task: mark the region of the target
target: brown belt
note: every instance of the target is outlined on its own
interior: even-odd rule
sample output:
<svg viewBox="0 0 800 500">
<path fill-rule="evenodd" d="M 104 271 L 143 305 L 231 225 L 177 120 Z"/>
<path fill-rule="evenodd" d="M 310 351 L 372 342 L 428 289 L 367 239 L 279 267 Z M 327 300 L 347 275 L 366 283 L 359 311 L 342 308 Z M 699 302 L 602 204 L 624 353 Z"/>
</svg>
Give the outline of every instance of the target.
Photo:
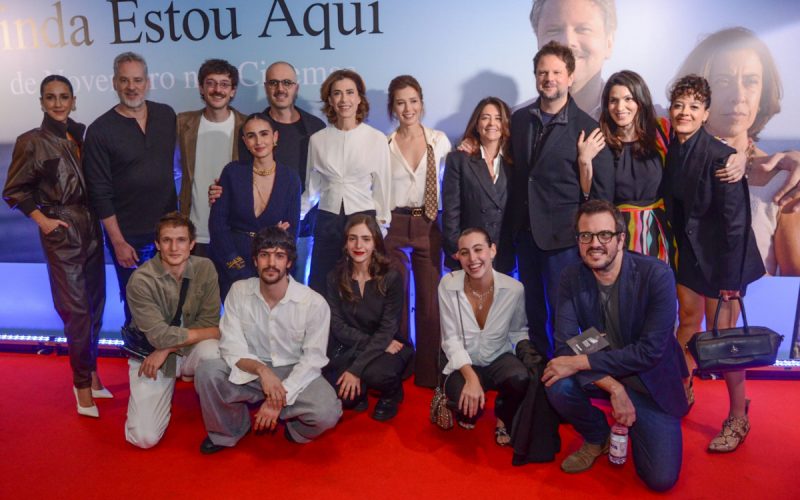
<svg viewBox="0 0 800 500">
<path fill-rule="evenodd" d="M 393 210 L 393 213 L 396 213 L 406 215 L 410 215 L 414 217 L 420 217 L 424 216 L 424 207 L 398 207 Z"/>
</svg>

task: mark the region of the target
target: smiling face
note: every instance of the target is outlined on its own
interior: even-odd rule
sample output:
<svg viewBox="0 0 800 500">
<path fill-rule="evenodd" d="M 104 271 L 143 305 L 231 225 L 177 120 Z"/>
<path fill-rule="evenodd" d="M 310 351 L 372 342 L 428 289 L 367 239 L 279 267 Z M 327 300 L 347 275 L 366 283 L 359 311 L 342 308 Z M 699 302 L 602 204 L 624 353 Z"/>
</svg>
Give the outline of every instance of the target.
<svg viewBox="0 0 800 500">
<path fill-rule="evenodd" d="M 423 110 L 423 104 L 418 92 L 414 88 L 409 86 L 397 90 L 394 94 L 392 109 L 393 114 L 398 120 L 402 126 L 408 127 L 419 124 Z"/>
<path fill-rule="evenodd" d="M 255 263 L 259 277 L 264 285 L 273 285 L 286 278 L 291 265 L 287 252 L 283 248 L 275 247 L 277 248 L 260 249 L 255 259 Z"/>
<path fill-rule="evenodd" d="M 625 234 L 614 235 L 608 242 L 602 243 L 597 234 L 603 232 L 615 233 L 615 218 L 608 212 L 582 214 L 577 225 L 578 233 L 596 233 L 588 243 L 584 243 L 579 239 L 579 252 L 582 260 L 592 271 L 606 271 L 615 266 L 617 260 L 622 258 Z"/>
<path fill-rule="evenodd" d="M 493 104 L 487 104 L 482 109 L 476 124 L 476 129 L 480 139 L 481 144 L 485 145 L 491 143 L 500 141 L 502 137 L 502 118 L 501 113 L 497 106 Z"/>
<path fill-rule="evenodd" d="M 724 138 L 734 138 L 745 135 L 754 122 L 758 113 L 763 87 L 763 65 L 757 53 L 751 49 L 742 49 L 720 53 L 712 62 L 708 79 L 711 87 L 713 97 L 708 120 L 708 126 L 711 133 Z"/>
<path fill-rule="evenodd" d="M 73 110 L 76 100 L 69 88 L 65 83 L 58 81 L 51 81 L 45 85 L 40 101 L 41 105 L 48 116 L 54 120 L 61 122 L 66 123 L 70 113 Z"/>
<path fill-rule="evenodd" d="M 554 40 L 571 48 L 576 59 L 573 92 L 581 90 L 586 83 L 601 72 L 604 61 L 610 57 L 613 46 L 613 34 L 606 33 L 604 22 L 604 13 L 592 0 L 551 0 L 544 3 L 537 31 L 538 44 L 540 48 L 550 41 Z"/>
<path fill-rule="evenodd" d="M 622 85 L 615 85 L 609 90 L 608 101 L 608 112 L 615 124 L 621 129 L 626 129 L 633 128 L 639 107 L 632 94 L 626 86 Z"/>
<path fill-rule="evenodd" d="M 265 159 L 272 155 L 278 136 L 278 132 L 273 130 L 271 124 L 264 120 L 257 118 L 253 118 L 244 125 L 242 134 L 244 142 L 248 150 L 255 159 Z"/>
<path fill-rule="evenodd" d="M 270 106 L 278 110 L 284 110 L 291 109 L 294 105 L 299 88 L 297 81 L 297 76 L 293 68 L 287 64 L 280 63 L 270 66 L 265 76 L 265 87 L 266 93 Z"/>
<path fill-rule="evenodd" d="M 236 92 L 236 88 L 232 86 L 232 81 L 230 75 L 226 74 L 208 74 L 202 84 L 201 95 L 207 107 L 216 110 L 220 110 L 227 109 Z"/>
<path fill-rule="evenodd" d="M 697 99 L 696 94 L 684 94 L 675 98 L 670 105 L 669 114 L 672 127 L 679 141 L 683 142 L 692 136 L 703 124 L 709 118 L 709 112 L 704 102 Z"/>
<path fill-rule="evenodd" d="M 162 265 L 168 270 L 180 268 L 189 260 L 190 254 L 195 245 L 195 241 L 191 239 L 189 228 L 183 225 L 177 226 L 164 225 L 160 230 L 156 242 L 156 246 L 159 252 Z"/>
<path fill-rule="evenodd" d="M 567 64 L 556 55 L 548 54 L 541 57 L 535 69 L 535 74 L 537 90 L 541 99 L 545 101 L 555 102 L 561 100 L 566 100 L 570 87 L 573 83 L 573 76 L 568 74 Z"/>
<path fill-rule="evenodd" d="M 356 265 L 369 264 L 375 249 L 375 242 L 372 234 L 366 224 L 355 224 L 348 232 L 346 238 L 346 251 L 352 262 Z"/>
<path fill-rule="evenodd" d="M 495 245 L 489 245 L 485 235 L 479 232 L 472 232 L 459 238 L 457 256 L 459 262 L 462 268 L 471 279 L 476 281 L 480 280 L 492 272 L 492 261 L 496 254 L 496 249 Z"/>
<path fill-rule="evenodd" d="M 347 77 L 332 83 L 329 104 L 333 109 L 336 114 L 337 123 L 341 124 L 347 121 L 357 121 L 357 117 L 358 105 L 362 102 L 355 82 Z"/>
<path fill-rule="evenodd" d="M 119 64 L 118 72 L 113 79 L 113 86 L 119 97 L 121 104 L 130 109 L 136 110 L 142 107 L 145 103 L 146 96 L 150 86 L 149 80 L 146 74 L 144 65 L 137 61 L 127 61 Z"/>
</svg>

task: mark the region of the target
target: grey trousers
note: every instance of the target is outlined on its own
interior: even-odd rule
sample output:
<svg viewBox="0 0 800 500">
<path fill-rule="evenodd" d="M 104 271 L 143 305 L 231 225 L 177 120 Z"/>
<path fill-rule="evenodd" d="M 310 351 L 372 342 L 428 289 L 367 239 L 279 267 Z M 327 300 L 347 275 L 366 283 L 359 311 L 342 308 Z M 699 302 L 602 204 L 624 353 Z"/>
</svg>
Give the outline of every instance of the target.
<svg viewBox="0 0 800 500">
<path fill-rule="evenodd" d="M 263 401 L 265 397 L 258 379 L 243 385 L 232 384 L 228 379 L 231 371 L 225 360 L 220 359 L 205 361 L 198 368 L 195 375 L 195 386 L 200 398 L 203 419 L 211 441 L 216 445 L 232 447 L 247 433 L 251 425 L 251 418 L 248 403 L 253 404 Z M 287 430 L 295 441 L 301 443 L 309 442 L 327 430 L 335 426 L 342 414 L 341 403 L 333 389 L 321 375 L 311 382 L 298 396 L 292 405 L 284 407 L 280 414 L 280 419 L 286 422 Z M 290 374 L 295 365 L 274 367 L 267 365 L 282 381 Z"/>
</svg>

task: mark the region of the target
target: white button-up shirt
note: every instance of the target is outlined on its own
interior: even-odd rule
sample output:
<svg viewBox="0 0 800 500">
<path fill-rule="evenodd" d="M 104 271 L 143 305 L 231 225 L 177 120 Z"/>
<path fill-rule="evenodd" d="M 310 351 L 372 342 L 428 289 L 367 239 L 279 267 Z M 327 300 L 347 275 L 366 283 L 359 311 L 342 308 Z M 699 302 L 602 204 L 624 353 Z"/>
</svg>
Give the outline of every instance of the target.
<svg viewBox="0 0 800 500">
<path fill-rule="evenodd" d="M 491 177 L 493 182 L 495 185 L 499 177 L 500 171 L 502 167 L 502 162 L 503 156 L 500 150 L 493 160 L 492 171 Z M 486 154 L 484 147 L 481 144 L 480 149 L 481 158 L 485 160 Z"/>
<path fill-rule="evenodd" d="M 442 372 L 446 375 L 467 365 L 486 366 L 504 353 L 512 352 L 517 343 L 528 338 L 528 329 L 524 298 L 524 287 L 520 282 L 504 274 L 494 271 L 494 298 L 483 329 L 479 327 L 471 305 L 464 291 L 465 271 L 459 270 L 448 274 L 442 278 L 438 290 L 442 339 L 442 347 L 449 361 Z"/>
<path fill-rule="evenodd" d="M 287 405 L 294 404 L 297 397 L 312 381 L 321 375 L 321 369 L 329 362 L 326 353 L 330 324 L 330 310 L 326 300 L 322 296 L 291 278 L 285 296 L 271 309 L 259 291 L 260 277 L 235 282 L 226 298 L 224 313 L 220 321 L 220 350 L 223 358 L 232 370 L 228 381 L 238 385 L 245 384 L 257 379 L 257 375 L 242 370 L 235 365 L 241 359 L 253 359 L 276 366 L 295 365 L 291 373 L 282 383 L 287 393 Z"/>
<path fill-rule="evenodd" d="M 415 170 L 411 168 L 394 140 L 397 134 L 396 130 L 388 136 L 391 159 L 391 209 L 399 207 L 424 207 L 425 186 L 427 171 L 427 151 L 423 155 Z M 443 132 L 423 127 L 426 141 L 433 149 L 435 161 L 438 169 L 437 174 L 437 196 L 439 207 L 441 209 L 441 181 L 443 176 L 445 164 L 445 158 L 452 148 L 450 141 Z"/>
<path fill-rule="evenodd" d="M 362 122 L 353 129 L 346 131 L 340 130 L 331 125 L 317 132 L 310 137 L 308 154 L 306 188 L 301 201 L 301 214 L 303 218 L 311 208 L 319 202 L 319 209 L 336 214 L 340 213 L 343 204 L 345 214 L 371 210 L 376 210 L 376 219 L 383 225 L 388 225 L 390 221 L 390 209 L 389 204 L 391 176 L 390 171 L 389 149 L 385 134 Z"/>
</svg>

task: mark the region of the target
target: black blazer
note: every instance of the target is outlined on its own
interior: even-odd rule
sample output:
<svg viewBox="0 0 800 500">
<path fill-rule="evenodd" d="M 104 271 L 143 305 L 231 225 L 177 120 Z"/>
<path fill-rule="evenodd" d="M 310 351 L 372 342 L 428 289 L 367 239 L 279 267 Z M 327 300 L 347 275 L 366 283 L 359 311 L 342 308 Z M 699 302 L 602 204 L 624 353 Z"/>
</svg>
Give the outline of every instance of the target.
<svg viewBox="0 0 800 500">
<path fill-rule="evenodd" d="M 511 120 L 512 148 L 515 168 L 511 186 L 509 212 L 512 233 L 515 239 L 518 232 L 530 227 L 536 245 L 543 250 L 553 250 L 575 246 L 574 221 L 579 205 L 583 200 L 577 164 L 577 140 L 581 131 L 588 135 L 593 130 L 598 127 L 598 123 L 577 107 L 571 96 L 565 108 L 544 128 L 538 115 L 539 101 L 516 111 Z M 593 178 L 590 197 L 605 199 L 613 203 L 614 197 L 614 162 L 610 150 L 607 146 L 593 160 Z"/>
<path fill-rule="evenodd" d="M 683 236 L 689 243 L 707 283 L 721 290 L 738 290 L 762 276 L 765 271 L 751 226 L 750 198 L 746 178 L 734 184 L 720 181 L 714 174 L 716 170 L 724 167 L 728 157 L 737 151 L 713 137 L 702 128 L 679 176 L 680 183 L 675 182 L 671 171 L 666 173 L 664 181 L 664 198 L 668 217 L 674 227 L 683 229 Z M 674 193 L 678 192 L 684 201 L 684 220 L 676 220 Z M 670 169 L 670 161 L 678 152 L 679 142 L 673 139 L 668 152 L 667 164 Z"/>
<path fill-rule="evenodd" d="M 592 370 L 577 372 L 580 385 L 587 385 L 607 375 L 617 378 L 637 374 L 653 399 L 664 412 L 677 417 L 683 416 L 688 410 L 681 374 L 686 373 L 685 358 L 673 332 L 676 313 L 676 290 L 674 276 L 670 267 L 656 258 L 624 251 L 621 270 L 618 278 L 619 294 L 619 329 L 625 345 L 622 349 L 605 350 L 588 355 Z M 554 339 L 557 356 L 574 354 L 566 343 L 568 339 L 591 327 L 605 331 L 596 278 L 590 269 L 581 261 L 566 267 L 562 274 L 559 287 Z"/>
<path fill-rule="evenodd" d="M 503 160 L 496 184 L 492 182 L 486 163 L 479 155 L 472 155 L 459 151 L 454 151 L 447 155 L 442 188 L 442 202 L 443 210 L 442 223 L 445 254 L 447 258 L 457 251 L 458 236 L 462 230 L 472 227 L 484 228 L 498 247 L 498 255 L 495 260 L 495 269 L 502 272 L 510 271 L 501 255 L 508 255 L 510 251 L 506 242 L 502 241 L 503 223 L 508 197 L 508 184 L 511 173 L 511 166 Z"/>
</svg>

